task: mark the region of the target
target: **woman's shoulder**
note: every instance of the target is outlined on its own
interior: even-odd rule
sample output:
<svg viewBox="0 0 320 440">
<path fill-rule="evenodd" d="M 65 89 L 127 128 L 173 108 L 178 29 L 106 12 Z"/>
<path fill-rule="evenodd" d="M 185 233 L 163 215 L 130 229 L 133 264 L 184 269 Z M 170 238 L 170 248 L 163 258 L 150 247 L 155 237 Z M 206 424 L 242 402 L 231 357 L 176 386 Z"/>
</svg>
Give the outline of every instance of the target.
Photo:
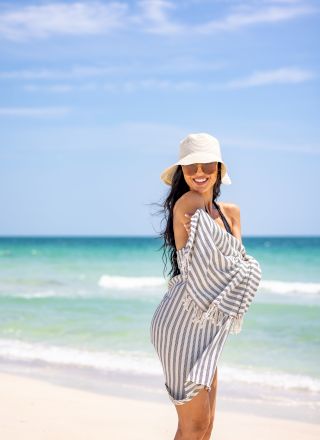
<svg viewBox="0 0 320 440">
<path fill-rule="evenodd" d="M 192 214 L 199 208 L 205 209 L 205 203 L 203 198 L 201 194 L 196 191 L 190 190 L 183 194 L 175 203 L 173 208 L 173 212 L 174 216 L 184 218 L 184 213 L 188 212 Z M 240 223 L 240 209 L 239 205 L 234 203 L 228 202 L 220 202 L 219 200 L 218 204 L 221 209 L 226 216 L 230 219 L 232 223 Z"/>
<path fill-rule="evenodd" d="M 174 215 L 180 216 L 184 216 L 185 213 L 189 213 L 193 214 L 198 208 L 202 208 L 205 209 L 205 203 L 203 198 L 201 194 L 195 191 L 190 190 L 185 193 L 178 199 L 177 200 L 174 205 L 173 210 Z"/>
<path fill-rule="evenodd" d="M 189 190 L 179 197 L 175 203 L 175 207 L 177 206 L 181 206 L 181 205 L 190 203 L 203 205 L 204 207 L 204 200 L 202 196 L 199 192 L 193 190 Z"/>
</svg>

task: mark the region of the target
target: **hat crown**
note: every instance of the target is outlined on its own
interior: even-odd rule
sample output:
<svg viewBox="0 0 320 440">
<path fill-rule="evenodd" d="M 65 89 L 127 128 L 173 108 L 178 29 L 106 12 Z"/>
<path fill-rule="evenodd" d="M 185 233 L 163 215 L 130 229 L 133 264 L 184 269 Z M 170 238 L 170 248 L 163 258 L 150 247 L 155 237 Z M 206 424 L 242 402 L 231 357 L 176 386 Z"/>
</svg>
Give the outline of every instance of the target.
<svg viewBox="0 0 320 440">
<path fill-rule="evenodd" d="M 214 154 L 214 156 L 221 158 L 221 150 L 219 141 L 211 135 L 206 133 L 192 133 L 181 140 L 180 145 L 180 159 L 181 159 L 192 153 L 205 153 Z"/>
</svg>

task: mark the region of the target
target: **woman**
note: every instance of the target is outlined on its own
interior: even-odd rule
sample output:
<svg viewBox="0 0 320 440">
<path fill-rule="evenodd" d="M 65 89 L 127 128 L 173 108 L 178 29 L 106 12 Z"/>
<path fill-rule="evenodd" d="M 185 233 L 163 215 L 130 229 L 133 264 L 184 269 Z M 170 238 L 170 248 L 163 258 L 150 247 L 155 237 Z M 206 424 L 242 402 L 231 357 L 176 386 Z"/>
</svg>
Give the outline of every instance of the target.
<svg viewBox="0 0 320 440">
<path fill-rule="evenodd" d="M 222 159 L 219 141 L 207 133 L 189 134 L 180 144 L 180 160 L 163 171 L 161 178 L 171 189 L 163 206 L 168 212 L 166 228 L 163 233 L 164 245 L 170 247 L 171 271 L 172 276 L 168 285 L 168 290 L 153 315 L 150 328 L 151 341 L 155 348 L 162 364 L 165 377 L 165 386 L 178 414 L 178 427 L 174 440 L 208 440 L 211 435 L 215 412 L 217 385 L 217 363 L 229 333 L 239 333 L 243 318 L 259 285 L 261 274 L 259 263 L 252 257 L 247 255 L 241 240 L 240 209 L 237 205 L 229 203 L 217 203 L 216 199 L 220 193 L 220 184 L 231 184 L 226 165 Z"/>
</svg>

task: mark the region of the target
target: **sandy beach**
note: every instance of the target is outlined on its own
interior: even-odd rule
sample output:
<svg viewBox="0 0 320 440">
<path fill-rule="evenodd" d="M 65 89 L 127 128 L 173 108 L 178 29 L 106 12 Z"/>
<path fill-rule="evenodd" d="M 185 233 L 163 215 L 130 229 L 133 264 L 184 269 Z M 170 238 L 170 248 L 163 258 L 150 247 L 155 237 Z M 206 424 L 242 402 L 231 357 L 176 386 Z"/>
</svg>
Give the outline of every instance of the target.
<svg viewBox="0 0 320 440">
<path fill-rule="evenodd" d="M 126 440 L 173 440 L 176 429 L 177 418 L 174 406 L 169 401 L 168 404 L 99 394 L 94 392 L 71 388 L 28 377 L 4 373 L 0 373 L 1 399 L 1 413 L 0 438 L 7 440 L 44 440 L 60 440 L 69 439 L 86 440 L 90 438 L 97 440 L 114 438 Z M 214 431 L 211 437 L 218 440 L 241 439 L 246 440 L 258 438 L 262 440 L 290 438 L 292 440 L 311 440 L 320 438 L 320 426 L 315 424 L 286 420 L 228 411 L 220 411 L 218 402 Z"/>
</svg>

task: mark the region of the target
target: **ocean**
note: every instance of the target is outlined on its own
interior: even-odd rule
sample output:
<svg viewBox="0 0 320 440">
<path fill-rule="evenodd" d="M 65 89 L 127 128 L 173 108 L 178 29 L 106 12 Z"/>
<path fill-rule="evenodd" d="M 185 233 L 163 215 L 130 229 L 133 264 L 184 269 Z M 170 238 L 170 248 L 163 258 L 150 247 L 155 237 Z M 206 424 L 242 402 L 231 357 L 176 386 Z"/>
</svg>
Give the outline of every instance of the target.
<svg viewBox="0 0 320 440">
<path fill-rule="evenodd" d="M 150 339 L 149 327 L 153 313 L 166 291 L 160 239 L 155 237 L 1 237 L 0 242 L 0 370 L 53 377 L 61 372 L 78 386 L 91 382 L 97 390 L 102 392 L 107 382 L 119 390 L 125 382 L 135 395 L 146 393 L 170 401 L 165 392 L 161 365 Z M 320 237 L 242 237 L 247 252 L 259 261 L 262 271 L 262 279 L 258 292 L 245 317 L 241 333 L 229 336 L 218 365 L 221 399 L 227 407 L 232 399 L 239 407 L 255 407 L 260 403 L 287 408 L 287 413 L 296 416 L 304 408 L 304 420 L 320 421 Z"/>
</svg>

